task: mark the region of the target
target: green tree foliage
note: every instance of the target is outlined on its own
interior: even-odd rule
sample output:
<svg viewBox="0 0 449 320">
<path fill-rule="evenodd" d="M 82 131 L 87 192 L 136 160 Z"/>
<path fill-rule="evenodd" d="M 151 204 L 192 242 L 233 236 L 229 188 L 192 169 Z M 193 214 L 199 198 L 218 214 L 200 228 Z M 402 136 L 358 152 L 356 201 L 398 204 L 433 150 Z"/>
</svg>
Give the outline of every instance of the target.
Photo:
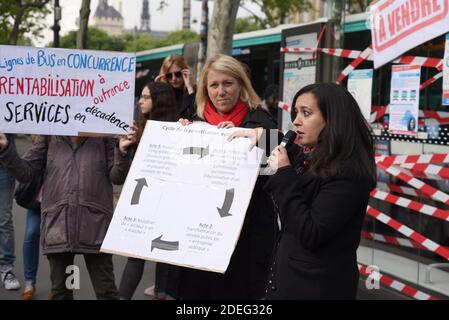
<svg viewBox="0 0 449 320">
<path fill-rule="evenodd" d="M 235 34 L 240 33 L 253 31 L 257 30 L 264 29 L 264 27 L 259 20 L 256 19 L 252 17 L 248 18 L 238 18 L 236 19 L 235 30 Z"/>
<path fill-rule="evenodd" d="M 118 37 L 110 36 L 105 32 L 97 28 L 93 27 L 89 27 L 88 32 L 88 36 L 87 45 L 88 49 L 96 50 L 117 51 L 123 51 L 125 47 L 125 39 L 121 36 Z M 77 31 L 71 31 L 60 39 L 60 48 L 76 48 L 76 43 Z"/>
<path fill-rule="evenodd" d="M 268 28 L 277 26 L 282 23 L 289 16 L 296 13 L 310 10 L 312 7 L 309 0 L 246 0 L 242 0 L 241 7 L 250 2 L 254 3 L 259 6 L 260 10 L 264 13 L 265 17 L 266 18 L 262 18 L 251 12 L 250 10 L 246 9 L 245 10 L 253 14 L 254 19 L 258 20 L 260 24 Z"/>
<path fill-rule="evenodd" d="M 169 33 L 165 38 L 152 38 L 148 33 L 138 33 L 134 34 L 130 33 L 125 33 L 119 36 L 109 36 L 106 32 L 94 27 L 89 27 L 88 32 L 87 48 L 94 50 L 120 51 L 135 52 L 182 43 L 187 43 L 197 41 L 199 40 L 199 35 L 189 30 L 182 30 Z M 77 31 L 72 31 L 60 38 L 60 46 L 63 48 L 76 48 L 76 41 Z"/>
<path fill-rule="evenodd" d="M 32 39 L 34 39 L 42 37 L 41 33 L 47 27 L 45 24 L 45 18 L 50 12 L 50 0 L 0 0 L 0 44 L 11 44 L 32 45 Z"/>
</svg>

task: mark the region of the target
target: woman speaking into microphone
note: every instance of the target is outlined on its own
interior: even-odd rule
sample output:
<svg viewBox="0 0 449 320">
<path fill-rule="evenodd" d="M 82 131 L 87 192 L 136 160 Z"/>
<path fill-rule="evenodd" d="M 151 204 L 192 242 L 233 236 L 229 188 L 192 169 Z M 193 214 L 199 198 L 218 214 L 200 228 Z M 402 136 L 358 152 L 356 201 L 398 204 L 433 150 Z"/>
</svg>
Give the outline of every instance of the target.
<svg viewBox="0 0 449 320">
<path fill-rule="evenodd" d="M 293 100 L 291 115 L 293 123 L 297 129 L 299 146 L 294 144 L 287 150 L 281 145 L 273 150 L 268 160 L 269 166 L 277 172 L 270 177 L 264 188 L 272 197 L 279 216 L 279 232 L 274 260 L 272 264 L 267 291 L 267 299 L 356 299 L 359 276 L 356 253 L 360 240 L 360 235 L 370 192 L 376 186 L 376 170 L 374 158 L 373 143 L 370 129 L 352 95 L 343 87 L 330 83 L 308 85 L 297 92 Z M 261 130 L 256 128 L 251 134 L 241 132 L 233 134 L 230 138 L 241 136 L 251 137 L 256 140 Z"/>
</svg>

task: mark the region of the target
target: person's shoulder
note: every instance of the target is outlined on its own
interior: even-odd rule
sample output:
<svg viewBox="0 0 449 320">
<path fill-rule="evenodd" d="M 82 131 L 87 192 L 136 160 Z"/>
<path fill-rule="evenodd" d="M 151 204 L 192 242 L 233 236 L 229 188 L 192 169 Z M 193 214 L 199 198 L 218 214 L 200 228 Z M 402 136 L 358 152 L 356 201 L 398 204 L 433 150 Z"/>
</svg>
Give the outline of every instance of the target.
<svg viewBox="0 0 449 320">
<path fill-rule="evenodd" d="M 254 109 L 250 109 L 246 118 L 246 121 L 249 125 L 250 123 L 257 124 L 267 129 L 269 128 L 274 129 L 277 127 L 270 114 L 259 106 L 260 107 L 258 107 Z"/>
</svg>

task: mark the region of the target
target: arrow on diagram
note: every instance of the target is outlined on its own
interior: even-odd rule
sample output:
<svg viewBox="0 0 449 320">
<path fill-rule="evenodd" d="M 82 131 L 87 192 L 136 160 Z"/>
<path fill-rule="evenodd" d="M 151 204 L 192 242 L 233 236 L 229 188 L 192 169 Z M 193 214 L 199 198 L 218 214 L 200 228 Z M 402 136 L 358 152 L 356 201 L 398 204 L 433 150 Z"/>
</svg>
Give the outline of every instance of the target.
<svg viewBox="0 0 449 320">
<path fill-rule="evenodd" d="M 134 180 L 138 183 L 137 184 L 133 193 L 131 201 L 131 205 L 134 205 L 139 204 L 140 196 L 144 186 L 148 187 L 148 185 L 145 178 L 139 178 L 141 179 L 136 179 Z"/>
<path fill-rule="evenodd" d="M 231 215 L 229 212 L 232 205 L 233 200 L 234 196 L 234 188 L 230 189 L 227 189 L 226 192 L 224 202 L 222 208 L 218 208 L 217 206 L 217 209 L 221 217 L 223 218 Z"/>
<path fill-rule="evenodd" d="M 163 235 L 162 235 L 152 240 L 151 247 L 151 251 L 156 248 L 161 250 L 174 251 L 178 250 L 179 248 L 179 241 L 167 241 L 161 240 L 161 239 Z"/>
<path fill-rule="evenodd" d="M 185 147 L 183 150 L 183 155 L 190 155 L 195 154 L 200 156 L 199 159 L 200 159 L 208 155 L 209 153 L 209 144 L 208 146 L 204 148 L 202 147 Z"/>
</svg>

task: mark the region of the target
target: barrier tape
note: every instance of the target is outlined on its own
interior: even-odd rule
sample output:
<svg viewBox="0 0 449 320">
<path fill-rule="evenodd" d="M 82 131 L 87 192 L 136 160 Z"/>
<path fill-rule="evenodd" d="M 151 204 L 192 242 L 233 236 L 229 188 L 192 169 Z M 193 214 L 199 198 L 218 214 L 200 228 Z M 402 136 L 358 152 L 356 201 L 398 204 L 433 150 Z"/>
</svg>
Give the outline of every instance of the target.
<svg viewBox="0 0 449 320">
<path fill-rule="evenodd" d="M 435 174 L 427 173 L 418 170 L 405 168 L 401 165 L 402 166 L 397 167 L 400 171 L 410 176 L 412 176 L 416 178 L 430 180 L 438 180 L 443 181 L 447 179 Z"/>
<path fill-rule="evenodd" d="M 365 50 L 361 52 L 359 56 L 355 59 L 343 70 L 339 76 L 336 81 L 337 84 L 340 84 L 349 74 L 352 71 L 372 54 L 372 45 L 369 45 Z"/>
<path fill-rule="evenodd" d="M 388 287 L 400 292 L 417 300 L 439 300 L 439 299 L 423 292 L 409 285 L 407 285 L 401 282 L 383 274 L 378 273 L 380 283 Z M 367 271 L 367 267 L 359 262 L 358 267 L 360 274 L 367 277 L 373 275 Z"/>
<path fill-rule="evenodd" d="M 404 247 L 425 250 L 429 250 L 418 243 L 415 242 L 415 241 L 404 238 L 397 237 L 379 234 L 370 232 L 363 230 L 362 229 L 361 236 L 363 239 L 372 240 L 380 242 Z"/>
<path fill-rule="evenodd" d="M 398 193 L 406 195 L 415 197 L 430 198 L 429 196 L 413 188 L 398 185 L 394 184 L 389 184 L 381 182 L 377 183 L 378 188 L 384 191 Z"/>
<path fill-rule="evenodd" d="M 420 164 L 441 163 L 449 163 L 449 154 L 425 154 L 423 155 L 377 155 L 375 158 L 376 163 L 382 162 L 385 166 L 396 165 L 400 165 L 408 163 Z"/>
<path fill-rule="evenodd" d="M 367 214 L 376 219 L 389 226 L 395 230 L 401 233 L 407 237 L 422 245 L 430 251 L 435 253 L 447 260 L 449 260 L 449 249 L 425 237 L 421 234 L 406 226 L 394 219 L 374 208 L 367 206 Z"/>
<path fill-rule="evenodd" d="M 443 72 L 441 72 L 430 78 L 421 84 L 419 89 L 422 90 L 423 90 L 435 82 L 443 76 Z"/>
<path fill-rule="evenodd" d="M 414 177 L 403 172 L 398 168 L 393 165 L 389 166 L 382 162 L 378 162 L 377 165 L 379 167 L 390 174 L 396 177 L 431 197 L 431 198 L 439 201 L 449 205 L 449 195 L 425 183 L 418 179 L 414 178 Z"/>
<path fill-rule="evenodd" d="M 338 57 L 356 59 L 361 55 L 362 51 L 358 50 L 339 49 L 327 48 L 295 48 L 281 47 L 279 51 L 286 53 L 312 53 L 318 51 L 329 55 Z M 440 72 L 443 67 L 443 59 L 437 58 L 428 57 L 412 56 L 404 56 L 392 61 L 392 63 L 416 65 L 421 66 L 437 68 Z M 373 59 L 372 53 L 367 56 L 365 60 L 372 61 Z"/>
<path fill-rule="evenodd" d="M 375 188 L 370 194 L 374 198 L 388 202 L 408 209 L 440 219 L 447 221 L 449 221 L 449 211 L 443 210 L 436 207 L 425 204 L 420 202 L 397 196 Z"/>
<path fill-rule="evenodd" d="M 401 167 L 413 170 L 422 171 L 422 172 L 440 176 L 444 178 L 449 178 L 449 168 L 445 167 L 443 167 L 431 164 L 417 163 L 405 163 L 400 165 Z"/>
</svg>

